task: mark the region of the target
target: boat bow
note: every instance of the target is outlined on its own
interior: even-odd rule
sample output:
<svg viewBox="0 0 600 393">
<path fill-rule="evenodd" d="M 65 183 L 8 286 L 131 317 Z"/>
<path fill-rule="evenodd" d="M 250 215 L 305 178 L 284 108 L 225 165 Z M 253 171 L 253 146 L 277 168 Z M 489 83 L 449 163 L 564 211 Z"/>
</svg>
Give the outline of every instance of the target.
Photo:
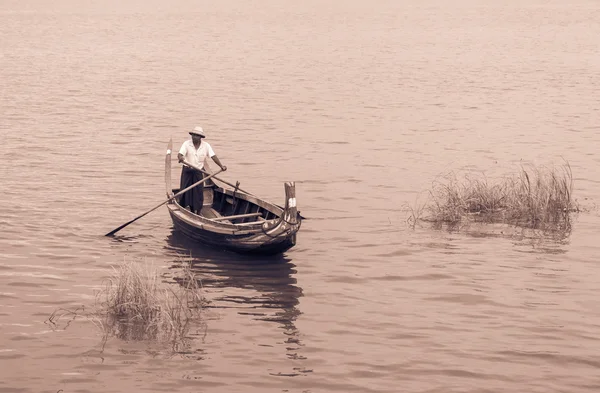
<svg viewBox="0 0 600 393">
<path fill-rule="evenodd" d="M 280 219 L 272 223 L 263 223 L 263 231 L 266 235 L 275 239 L 284 236 L 286 237 L 294 235 L 300 229 L 301 223 L 301 217 L 297 209 L 297 205 L 295 189 L 295 182 L 287 182 L 284 184 L 285 188 L 285 195 L 286 197 L 284 209 Z"/>
</svg>

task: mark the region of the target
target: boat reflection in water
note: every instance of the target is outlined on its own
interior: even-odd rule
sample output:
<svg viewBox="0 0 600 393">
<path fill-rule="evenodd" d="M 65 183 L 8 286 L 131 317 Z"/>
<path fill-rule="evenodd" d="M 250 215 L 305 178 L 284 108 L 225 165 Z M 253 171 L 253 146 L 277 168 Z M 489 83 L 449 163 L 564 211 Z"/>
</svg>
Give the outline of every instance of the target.
<svg viewBox="0 0 600 393">
<path fill-rule="evenodd" d="M 281 324 L 284 332 L 287 355 L 289 359 L 304 359 L 297 352 L 301 345 L 298 332 L 294 322 L 301 313 L 298 308 L 299 299 L 302 295 L 302 289 L 296 285 L 297 281 L 293 276 L 296 272 L 295 266 L 289 259 L 282 255 L 262 257 L 254 257 L 223 251 L 200 245 L 174 229 L 167 238 L 167 248 L 174 254 L 176 262 L 173 267 L 178 269 L 184 261 L 192 261 L 192 270 L 201 281 L 204 288 L 224 290 L 222 295 L 210 298 L 210 303 L 206 308 L 236 308 L 239 315 L 247 315 L 257 320 L 270 321 Z"/>
</svg>

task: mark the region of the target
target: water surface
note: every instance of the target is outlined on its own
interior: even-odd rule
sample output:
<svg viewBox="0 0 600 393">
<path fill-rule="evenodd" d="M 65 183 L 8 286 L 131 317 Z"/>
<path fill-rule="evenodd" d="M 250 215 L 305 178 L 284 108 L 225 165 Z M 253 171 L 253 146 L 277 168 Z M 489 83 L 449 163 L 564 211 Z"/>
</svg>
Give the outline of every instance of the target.
<svg viewBox="0 0 600 393">
<path fill-rule="evenodd" d="M 0 134 L 3 140 L 0 224 L 0 392 L 92 392 L 155 391 L 268 392 L 596 392 L 600 387 L 600 313 L 596 305 L 599 216 L 595 206 L 600 190 L 599 128 L 600 120 L 600 14 L 596 1 L 417 1 L 241 2 L 143 1 L 90 3 L 26 1 L 4 1 L 0 6 Z M 254 260 L 195 246 L 173 230 L 166 209 L 159 209 L 121 231 L 115 240 L 102 235 L 164 200 L 163 157 L 170 137 L 179 145 L 195 125 L 203 125 L 218 156 L 229 168 L 224 178 L 279 204 L 283 200 L 283 181 L 296 180 L 299 208 L 306 217 L 296 246 L 278 260 Z M 575 178 L 575 198 L 589 209 L 576 217 L 572 232 L 559 237 L 502 226 L 475 226 L 456 232 L 407 225 L 408 206 L 423 201 L 435 178 L 450 171 L 484 173 L 491 179 L 519 171 L 522 165 L 558 165 L 569 161 Z M 54 331 L 44 322 L 56 308 L 91 307 L 112 266 L 129 259 L 157 266 L 169 283 L 185 258 L 191 258 L 208 300 L 204 325 L 194 328 L 190 350 L 178 355 L 157 344 L 110 339 L 101 352 L 101 333 L 87 320 L 75 320 L 67 329 Z"/>
</svg>

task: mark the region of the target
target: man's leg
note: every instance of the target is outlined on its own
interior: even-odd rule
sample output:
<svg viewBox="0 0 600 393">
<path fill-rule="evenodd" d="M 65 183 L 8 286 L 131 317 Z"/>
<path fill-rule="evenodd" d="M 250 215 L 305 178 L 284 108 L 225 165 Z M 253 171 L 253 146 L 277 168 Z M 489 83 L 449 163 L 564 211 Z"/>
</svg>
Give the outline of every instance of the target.
<svg viewBox="0 0 600 393">
<path fill-rule="evenodd" d="M 203 187 L 203 183 L 193 188 L 194 192 L 194 199 L 192 209 L 196 214 L 200 214 L 203 204 L 204 200 Z M 195 171 L 194 175 L 194 182 L 198 182 L 204 178 L 203 174 L 201 172 Z"/>
<path fill-rule="evenodd" d="M 186 167 L 182 167 L 180 179 L 180 191 L 188 187 L 193 179 L 192 175 Z M 190 206 L 192 202 L 191 194 L 189 191 L 179 196 L 179 204 L 185 208 L 191 208 Z"/>
</svg>

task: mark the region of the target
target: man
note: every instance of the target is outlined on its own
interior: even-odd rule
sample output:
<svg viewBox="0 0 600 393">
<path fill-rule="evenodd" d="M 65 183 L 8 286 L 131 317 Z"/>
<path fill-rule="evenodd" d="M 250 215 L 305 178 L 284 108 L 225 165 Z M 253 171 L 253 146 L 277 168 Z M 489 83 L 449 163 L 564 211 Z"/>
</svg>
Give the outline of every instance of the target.
<svg viewBox="0 0 600 393">
<path fill-rule="evenodd" d="M 181 164 L 184 160 L 200 169 L 204 169 L 205 161 L 208 156 L 224 171 L 227 170 L 227 166 L 222 165 L 220 161 L 209 144 L 201 140 L 207 136 L 202 127 L 198 126 L 189 133 L 193 138 L 184 142 L 179 150 L 178 159 Z M 204 199 L 203 190 L 203 183 L 184 193 L 180 198 L 180 205 L 190 209 L 189 210 L 199 215 L 202 208 Z M 203 173 L 184 165 L 182 169 L 180 184 L 180 189 L 183 189 L 203 179 Z"/>
</svg>

